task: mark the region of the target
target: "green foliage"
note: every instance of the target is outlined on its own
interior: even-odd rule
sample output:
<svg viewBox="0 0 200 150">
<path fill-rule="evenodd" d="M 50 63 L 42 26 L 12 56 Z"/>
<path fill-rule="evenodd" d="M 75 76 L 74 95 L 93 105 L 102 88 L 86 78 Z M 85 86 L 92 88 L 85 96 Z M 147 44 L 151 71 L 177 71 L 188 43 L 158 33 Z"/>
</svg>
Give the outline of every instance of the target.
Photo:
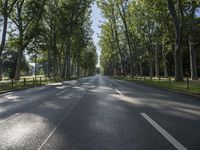
<svg viewBox="0 0 200 150">
<path fill-rule="evenodd" d="M 16 51 L 8 50 L 7 51 L 3 53 L 2 58 L 2 64 L 3 68 L 4 76 L 7 76 L 12 79 L 13 78 L 14 78 L 15 73 L 16 61 L 17 57 L 17 53 Z M 29 75 L 30 67 L 26 59 L 25 58 L 24 56 L 22 62 L 22 74 L 25 75 Z"/>
<path fill-rule="evenodd" d="M 175 54 L 177 45 L 175 45 L 176 40 L 174 24 L 172 20 L 172 17 L 167 6 L 167 0 L 102 0 L 98 0 L 98 5 L 101 10 L 106 22 L 102 25 L 101 39 L 99 44 L 102 50 L 101 57 L 101 67 L 104 71 L 105 74 L 116 75 L 125 75 L 137 76 L 135 75 L 163 76 L 167 77 L 169 75 L 174 76 L 176 69 L 174 62 L 176 57 Z M 182 10 L 184 15 L 183 35 L 180 37 L 184 40 L 181 44 L 181 52 L 184 56 L 180 58 L 183 62 L 183 72 L 185 76 L 189 76 L 192 71 L 191 63 L 197 58 L 199 59 L 199 46 L 200 41 L 197 34 L 200 29 L 199 23 L 199 16 L 195 15 L 194 20 L 192 23 L 193 29 L 192 33 L 191 31 L 192 8 L 198 10 L 200 7 L 199 1 L 184 0 L 182 4 L 183 6 Z M 189 36 L 193 37 L 194 52 L 190 52 Z M 178 1 L 173 1 L 176 11 L 180 13 L 178 7 Z M 191 61 L 191 55 L 196 52 L 198 54 Z"/>
<path fill-rule="evenodd" d="M 92 39 L 93 32 L 91 29 L 91 5 L 94 0 L 86 0 L 82 1 L 78 0 L 43 0 L 39 1 L 31 0 L 14 0 L 12 1 L 7 1 L 9 7 L 13 6 L 8 15 L 10 23 L 9 35 L 7 42 L 13 50 L 13 52 L 6 50 L 3 57 L 9 56 L 13 61 L 4 58 L 4 64 L 3 68 L 4 74 L 8 74 L 8 72 L 12 72 L 17 80 L 24 71 L 23 65 L 26 64 L 24 57 L 25 53 L 29 55 L 29 62 L 36 63 L 37 74 L 45 73 L 47 76 L 57 78 L 57 77 L 68 78 L 75 76 L 91 74 L 95 72 L 97 60 L 96 48 L 94 46 Z M 4 5 L 1 0 L 0 7 L 0 12 L 3 13 L 3 7 Z M 12 71 L 5 67 L 9 65 L 12 66 Z M 12 53 L 12 57 L 10 57 L 10 53 Z M 80 75 L 81 69 L 83 73 Z"/>
</svg>

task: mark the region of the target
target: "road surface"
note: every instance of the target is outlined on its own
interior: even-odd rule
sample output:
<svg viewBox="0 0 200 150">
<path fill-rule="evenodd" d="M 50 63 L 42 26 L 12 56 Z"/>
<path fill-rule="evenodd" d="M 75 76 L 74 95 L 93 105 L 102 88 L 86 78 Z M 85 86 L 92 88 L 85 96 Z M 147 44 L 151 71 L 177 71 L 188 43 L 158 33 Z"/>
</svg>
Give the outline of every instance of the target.
<svg viewBox="0 0 200 150">
<path fill-rule="evenodd" d="M 189 96 L 155 88 L 149 87 L 131 82 L 117 80 L 99 75 L 90 77 L 84 78 L 77 81 L 69 81 L 62 83 L 57 83 L 46 86 L 4 94 L 0 96 L 0 150 L 12 149 L 23 150 L 178 150 L 200 150 L 200 98 Z"/>
</svg>

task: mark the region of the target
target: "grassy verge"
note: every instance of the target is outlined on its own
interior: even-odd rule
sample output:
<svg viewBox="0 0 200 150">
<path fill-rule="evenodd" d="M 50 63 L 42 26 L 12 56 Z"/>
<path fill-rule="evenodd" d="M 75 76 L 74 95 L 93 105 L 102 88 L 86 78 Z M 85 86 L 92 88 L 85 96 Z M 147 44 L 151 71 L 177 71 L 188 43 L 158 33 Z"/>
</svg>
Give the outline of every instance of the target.
<svg viewBox="0 0 200 150">
<path fill-rule="evenodd" d="M 200 95 L 200 81 L 194 81 L 185 79 L 185 80 L 181 82 L 177 82 L 173 79 L 175 78 L 159 78 L 141 77 L 133 77 L 135 78 L 127 77 L 117 77 L 115 76 L 114 78 L 122 80 L 133 81 L 135 82 L 144 84 L 153 86 L 158 87 L 169 89 L 176 91 L 184 92 L 184 93 Z"/>
<path fill-rule="evenodd" d="M 0 83 L 0 93 L 2 93 L 18 90 L 30 88 L 38 86 L 48 85 L 46 84 L 57 82 L 61 80 L 57 79 L 50 79 L 42 77 L 39 77 L 35 79 L 36 78 L 30 77 L 22 77 L 20 81 L 5 80 L 1 82 Z"/>
</svg>

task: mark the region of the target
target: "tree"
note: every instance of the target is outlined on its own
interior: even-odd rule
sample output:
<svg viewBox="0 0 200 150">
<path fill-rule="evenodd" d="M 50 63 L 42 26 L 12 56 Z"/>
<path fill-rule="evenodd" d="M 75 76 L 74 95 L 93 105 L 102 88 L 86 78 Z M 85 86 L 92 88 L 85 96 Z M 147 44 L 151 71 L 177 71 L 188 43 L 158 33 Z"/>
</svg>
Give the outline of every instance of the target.
<svg viewBox="0 0 200 150">
<path fill-rule="evenodd" d="M 197 55 L 195 47 L 195 14 L 198 6 L 197 1 L 191 0 L 190 3 L 191 3 L 189 20 L 189 41 L 190 57 L 191 73 L 191 79 L 194 80 L 198 80 L 197 69 L 197 58 L 196 54 Z M 200 6 L 200 3 L 199 4 Z"/>
<path fill-rule="evenodd" d="M 101 59 L 101 64 L 106 74 L 114 74 L 120 75 L 116 66 L 122 66 L 124 74 L 133 76 L 142 75 L 156 76 L 157 77 L 162 76 L 166 77 L 171 76 L 175 76 L 175 81 L 183 81 L 183 76 L 188 76 L 191 69 L 191 75 L 193 79 L 197 78 L 196 71 L 197 62 L 196 59 L 199 59 L 198 50 L 197 52 L 199 40 L 197 34 L 199 30 L 199 18 L 196 14 L 197 10 L 199 10 L 199 2 L 196 0 L 188 1 L 190 0 L 174 0 L 176 1 L 168 0 L 165 1 L 161 0 L 142 0 L 138 1 L 124 0 L 126 1 L 118 0 L 98 0 L 99 6 L 102 10 L 105 21 L 102 26 L 102 30 L 100 44 L 102 50 Z M 188 56 L 190 55 L 190 61 Z M 183 56 L 184 62 L 182 59 Z"/>
<path fill-rule="evenodd" d="M 8 22 L 8 18 L 12 11 L 15 4 L 16 4 L 17 0 L 4 0 L 0 1 L 0 13 L 2 14 L 3 18 L 3 28 L 1 40 L 0 49 L 0 80 L 2 80 L 2 54 L 4 50 L 6 42 L 7 28 Z"/>
<path fill-rule="evenodd" d="M 183 33 L 183 25 L 184 21 L 183 8 L 181 0 L 177 0 L 178 10 L 178 12 L 176 11 L 174 2 L 171 0 L 167 0 L 168 4 L 168 7 L 171 14 L 174 26 L 176 38 L 175 36 L 175 50 L 174 54 L 175 58 L 175 80 L 178 81 L 183 81 L 183 77 L 182 54 L 182 49 Z"/>
<path fill-rule="evenodd" d="M 45 0 L 40 1 L 28 0 L 27 1 L 23 0 L 18 0 L 15 7 L 14 6 L 14 10 L 11 14 L 10 18 L 15 25 L 17 29 L 19 34 L 18 37 L 18 49 L 17 62 L 15 76 L 15 80 L 19 80 L 20 79 L 20 75 L 21 67 L 22 63 L 21 63 L 24 50 L 25 50 L 28 45 L 32 40 L 35 36 L 37 36 L 39 24 L 44 10 Z"/>
</svg>

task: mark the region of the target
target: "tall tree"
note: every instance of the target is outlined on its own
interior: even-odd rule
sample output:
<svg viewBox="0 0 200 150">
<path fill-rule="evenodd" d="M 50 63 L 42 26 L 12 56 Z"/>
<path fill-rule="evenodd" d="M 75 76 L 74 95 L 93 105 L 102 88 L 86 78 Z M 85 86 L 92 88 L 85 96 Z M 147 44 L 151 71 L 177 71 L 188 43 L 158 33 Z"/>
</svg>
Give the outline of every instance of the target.
<svg viewBox="0 0 200 150">
<path fill-rule="evenodd" d="M 15 4 L 16 4 L 17 0 L 1 0 L 0 3 L 0 11 L 3 17 L 3 28 L 1 40 L 0 49 L 0 80 L 2 80 L 2 57 L 1 59 L 2 53 L 4 50 L 6 42 L 7 28 L 8 24 L 8 20 L 9 16 L 11 13 Z"/>
<path fill-rule="evenodd" d="M 190 54 L 190 58 L 191 74 L 191 79 L 194 80 L 198 80 L 197 69 L 197 53 L 195 47 L 195 28 L 194 30 L 195 26 L 195 14 L 198 6 L 197 1 L 193 0 L 190 1 L 191 5 L 190 11 L 189 22 L 189 44 Z"/>
<path fill-rule="evenodd" d="M 19 34 L 18 39 L 18 51 L 16 69 L 15 76 L 15 80 L 19 80 L 20 78 L 21 65 L 23 53 L 26 48 L 31 41 L 37 34 L 38 29 L 44 8 L 45 2 L 47 0 L 38 1 L 30 0 L 24 1 L 26 0 L 18 0 L 15 6 L 10 18 L 15 25 L 17 29 Z"/>
<path fill-rule="evenodd" d="M 178 81 L 183 81 L 183 74 L 182 57 L 182 50 L 183 32 L 183 27 L 184 19 L 183 10 L 182 1 L 180 0 L 176 0 L 177 6 L 178 11 L 176 11 L 175 4 L 172 0 L 167 0 L 168 6 L 168 8 L 171 14 L 174 26 L 175 32 L 175 37 L 176 35 L 175 42 L 175 50 L 174 54 L 175 58 L 175 80 Z"/>
</svg>

